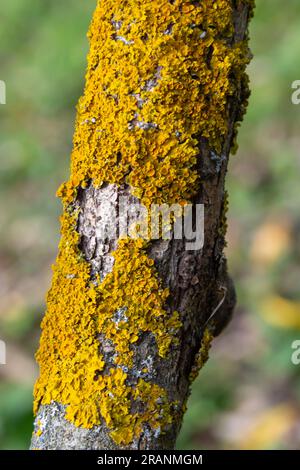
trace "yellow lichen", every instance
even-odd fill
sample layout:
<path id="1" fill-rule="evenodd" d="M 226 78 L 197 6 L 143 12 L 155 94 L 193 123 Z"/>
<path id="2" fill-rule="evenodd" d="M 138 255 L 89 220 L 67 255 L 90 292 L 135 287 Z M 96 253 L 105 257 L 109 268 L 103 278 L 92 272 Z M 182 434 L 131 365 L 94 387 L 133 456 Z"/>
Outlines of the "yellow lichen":
<path id="1" fill-rule="evenodd" d="M 170 416 L 162 412 L 163 408 L 154 401 L 154 394 L 164 397 L 165 391 L 151 384 L 151 391 L 148 395 L 147 409 L 156 406 L 158 410 L 156 414 L 146 411 L 136 416 L 130 414 L 130 399 L 138 394 L 141 387 L 141 380 L 133 389 L 126 386 L 126 375 L 120 367 L 132 365 L 132 344 L 137 341 L 141 332 L 151 331 L 156 337 L 159 355 L 164 357 L 180 324 L 178 312 L 168 315 L 163 306 L 168 296 L 168 289 L 161 289 L 152 263 L 144 251 L 144 241 L 127 239 L 120 241 L 118 249 L 115 254 L 115 267 L 97 287 L 90 279 L 90 267 L 81 254 L 78 247 L 79 235 L 76 230 L 76 214 L 70 215 L 67 210 L 61 219 L 62 233 L 58 258 L 54 268 L 52 286 L 47 299 L 47 312 L 42 323 L 42 333 L 37 359 L 40 365 L 41 372 L 35 388 L 35 413 L 40 403 L 48 404 L 55 400 L 68 405 L 65 417 L 78 426 L 90 428 L 101 422 L 101 417 L 105 419 L 107 425 L 114 430 L 114 436 L 118 436 L 122 429 L 130 436 L 151 418 L 153 424 L 153 416 L 157 417 L 156 425 L 160 426 L 169 422 Z M 111 369 L 109 375 L 102 375 L 105 363 L 99 349 L 100 344 L 97 336 L 101 333 L 114 344 L 116 355 L 115 359 L 116 369 Z M 127 321 L 116 324 L 113 320 L 114 312 L 125 305 L 129 305 L 126 312 Z M 141 399 L 145 394 L 145 385 L 141 393 Z"/>
<path id="2" fill-rule="evenodd" d="M 38 437 L 40 437 L 43 433 L 42 423 L 41 420 L 38 420 L 36 424 L 36 428 L 37 428 L 35 432 L 35 435 Z"/>
<path id="3" fill-rule="evenodd" d="M 224 238 L 227 232 L 228 225 L 227 218 L 227 214 L 229 206 L 229 198 L 228 191 L 225 191 L 222 205 L 221 212 L 220 223 L 218 231 L 219 235 L 223 237 Z"/>
<path id="4" fill-rule="evenodd" d="M 91 178 L 96 186 L 104 182 L 121 183 L 125 181 L 135 189 L 135 193 L 146 206 L 153 202 L 178 202 L 191 197 L 196 192 L 198 175 L 195 167 L 199 153 L 197 135 L 207 138 L 215 151 L 220 152 L 227 132 L 228 114 L 228 99 L 236 94 L 236 86 L 247 62 L 247 43 L 241 42 L 232 47 L 230 41 L 233 31 L 232 0 L 207 0 L 196 5 L 189 1 L 179 0 L 172 2 L 166 0 L 144 1 L 103 0 L 98 4 L 89 33 L 91 48 L 88 58 L 87 82 L 84 94 L 79 102 L 70 180 L 60 191 L 66 201 L 72 201 L 75 189 Z M 147 123 L 152 125 L 146 130 L 140 126 Z"/>
<path id="5" fill-rule="evenodd" d="M 206 329 L 203 336 L 201 343 L 201 347 L 198 353 L 196 354 L 193 366 L 192 367 L 189 378 L 190 382 L 193 382 L 197 377 L 200 371 L 203 367 L 207 361 L 209 357 L 209 352 L 213 338 L 214 338 L 212 334 L 209 330 L 210 329 Z"/>
<path id="6" fill-rule="evenodd" d="M 181 325 L 179 312 L 167 312 L 165 308 L 169 292 L 161 286 L 153 261 L 146 255 L 147 242 L 139 239 L 121 239 L 113 255 L 115 260 L 113 269 L 102 282 L 91 278 L 90 265 L 84 258 L 79 248 L 80 237 L 76 229 L 78 216 L 75 202 L 78 188 L 85 188 L 90 181 L 98 188 L 104 183 L 129 184 L 134 194 L 148 209 L 152 203 L 185 204 L 193 197 L 199 185 L 197 162 L 200 158 L 198 137 L 206 138 L 213 152 L 221 153 L 228 129 L 228 100 L 235 95 L 248 61 L 246 40 L 232 46 L 233 25 L 232 0 L 207 0 L 202 2 L 157 0 L 100 0 L 97 6 L 89 32 L 90 46 L 85 92 L 79 102 L 69 181 L 61 186 L 58 192 L 63 201 L 62 234 L 57 260 L 53 270 L 52 286 L 47 298 L 47 311 L 42 323 L 42 333 L 37 359 L 40 365 L 40 376 L 35 387 L 35 413 L 40 405 L 58 401 L 66 406 L 66 417 L 77 426 L 91 428 L 104 420 L 115 442 L 126 445 L 139 435 L 146 423 L 154 430 L 163 430 L 172 421 L 171 408 L 166 391 L 157 385 L 140 378 L 133 384 L 124 370 L 133 368 L 134 348 L 142 332 L 152 332 L 155 338 L 159 356 L 163 358 L 177 339 L 176 334 Z M 98 335 L 110 341 L 114 349 L 114 366 L 107 370 Z M 126 321 L 114 322 L 114 312 L 126 306 Z M 204 361 L 210 340 L 206 331 L 199 362 Z M 131 410 L 136 400 L 142 404 L 137 412 Z"/>

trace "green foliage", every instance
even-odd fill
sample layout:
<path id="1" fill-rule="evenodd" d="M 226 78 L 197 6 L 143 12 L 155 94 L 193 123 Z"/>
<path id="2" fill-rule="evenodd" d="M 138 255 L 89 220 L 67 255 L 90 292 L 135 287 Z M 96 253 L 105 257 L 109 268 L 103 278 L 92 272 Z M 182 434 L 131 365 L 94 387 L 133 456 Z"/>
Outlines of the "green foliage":
<path id="1" fill-rule="evenodd" d="M 0 403 L 0 439 L 1 445 L 0 449 L 28 449 L 32 430 L 32 424 L 33 416 L 31 411 L 32 405 L 32 391 L 30 387 L 21 386 L 17 387 L 10 384 L 0 384 L 0 394 L 1 398 Z"/>

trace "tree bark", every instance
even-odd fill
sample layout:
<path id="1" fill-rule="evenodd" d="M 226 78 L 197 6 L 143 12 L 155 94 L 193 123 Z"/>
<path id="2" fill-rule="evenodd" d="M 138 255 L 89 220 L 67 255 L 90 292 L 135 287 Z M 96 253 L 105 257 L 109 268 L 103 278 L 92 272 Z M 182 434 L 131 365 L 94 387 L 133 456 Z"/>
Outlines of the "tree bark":
<path id="1" fill-rule="evenodd" d="M 166 1 L 99 2 L 90 31 L 91 48 L 85 93 L 79 104 L 70 180 L 59 192 L 64 204 L 60 249 L 47 302 L 47 311 L 43 321 L 41 342 L 37 357 L 41 371 L 35 390 L 35 425 L 31 449 L 173 449 L 181 425 L 191 384 L 206 361 L 212 339 L 220 333 L 230 320 L 235 304 L 234 286 L 228 274 L 224 253 L 226 226 L 227 195 L 224 186 L 229 154 L 235 143 L 237 124 L 243 118 L 249 93 L 245 69 L 250 58 L 247 29 L 253 8 L 252 0 Z M 186 238 L 179 240 L 121 241 L 116 237 L 99 237 L 99 230 L 110 226 L 112 209 L 117 215 L 117 223 L 121 220 L 120 200 L 125 197 L 139 209 L 158 203 L 205 204 L 204 246 L 196 250 L 186 250 Z M 171 161 L 167 169 L 173 176 L 166 185 L 158 182 L 166 160 Z M 188 145 L 193 151 L 189 159 L 183 160 Z M 136 221 L 136 215 L 130 215 L 130 222 Z"/>

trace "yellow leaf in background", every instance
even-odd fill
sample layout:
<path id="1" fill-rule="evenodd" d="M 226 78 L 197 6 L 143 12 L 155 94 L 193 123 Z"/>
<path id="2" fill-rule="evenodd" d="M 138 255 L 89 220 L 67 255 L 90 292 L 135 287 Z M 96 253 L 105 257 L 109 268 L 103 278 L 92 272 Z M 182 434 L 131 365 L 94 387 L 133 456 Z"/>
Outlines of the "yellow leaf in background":
<path id="1" fill-rule="evenodd" d="M 274 407 L 265 411 L 257 417 L 250 431 L 243 438 L 239 444 L 242 450 L 260 450 L 273 448 L 280 443 L 280 441 L 292 428 L 297 422 L 298 418 L 297 413 L 293 406 L 287 403 L 285 403 Z"/>
<path id="2" fill-rule="evenodd" d="M 277 327 L 288 329 L 300 329 L 300 302 L 294 302 L 279 296 L 271 296 L 263 301 L 261 306 L 260 313 L 264 320 L 270 324 Z"/>
<path id="3" fill-rule="evenodd" d="M 250 255 L 252 260 L 260 265 L 267 266 L 277 261 L 278 258 L 287 250 L 291 243 L 288 224 L 276 222 L 267 222 L 258 228 L 254 234 L 250 250 Z"/>

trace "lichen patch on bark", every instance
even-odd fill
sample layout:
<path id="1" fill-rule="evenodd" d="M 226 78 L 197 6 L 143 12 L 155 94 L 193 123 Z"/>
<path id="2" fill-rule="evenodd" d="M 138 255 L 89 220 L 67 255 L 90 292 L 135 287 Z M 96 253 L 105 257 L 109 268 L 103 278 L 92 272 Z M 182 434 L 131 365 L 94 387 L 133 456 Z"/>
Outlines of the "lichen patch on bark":
<path id="1" fill-rule="evenodd" d="M 58 192 L 64 205 L 59 253 L 53 269 L 52 285 L 47 297 L 47 311 L 42 323 L 42 334 L 37 357 L 40 367 L 40 376 L 35 387 L 35 413 L 61 425 L 64 419 L 81 430 L 89 430 L 89 443 L 95 433 L 108 445 L 139 447 L 172 446 L 179 428 L 189 387 L 189 378 L 193 380 L 206 359 L 214 329 L 202 329 L 213 308 L 213 294 L 218 286 L 228 282 L 222 253 L 224 242 L 224 181 L 229 151 L 234 139 L 236 121 L 241 119 L 247 103 L 248 91 L 245 69 L 249 59 L 246 29 L 253 3 L 249 0 L 207 0 L 199 2 L 184 0 L 129 1 L 103 0 L 98 2 L 89 32 L 90 48 L 84 95 L 79 101 L 69 181 L 61 186 Z M 203 249 L 193 253 L 185 252 L 182 241 L 171 242 L 126 238 L 98 239 L 97 224 L 103 227 L 110 225 L 109 203 L 118 206 L 118 196 L 124 193 L 148 209 L 152 204 L 202 202 L 208 205 L 206 233 L 209 237 Z M 45 448 L 44 437 L 49 431 L 45 428 L 40 436 L 35 433 L 34 446 Z M 233 311 L 229 296 L 224 303 L 229 312 Z"/>

